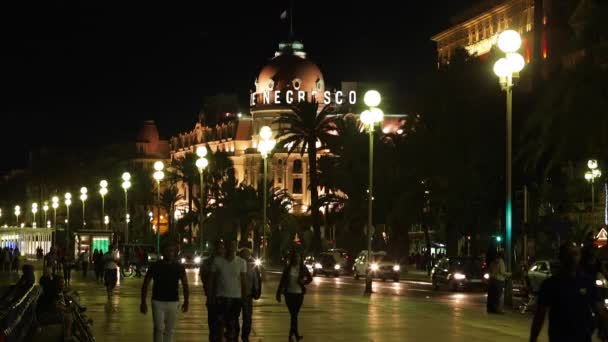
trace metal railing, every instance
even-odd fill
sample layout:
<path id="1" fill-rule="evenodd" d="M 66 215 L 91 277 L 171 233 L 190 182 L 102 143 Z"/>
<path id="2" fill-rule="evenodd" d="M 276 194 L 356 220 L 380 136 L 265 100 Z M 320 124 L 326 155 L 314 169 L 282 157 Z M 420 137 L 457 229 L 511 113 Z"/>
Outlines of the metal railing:
<path id="1" fill-rule="evenodd" d="M 4 302 L 0 304 L 0 341 L 15 342 L 19 342 L 25 339 L 36 319 L 36 305 L 41 293 L 41 288 L 37 285 L 33 285 L 21 295 L 16 291 L 20 291 L 15 288 L 10 290 L 12 293 L 4 297 Z"/>

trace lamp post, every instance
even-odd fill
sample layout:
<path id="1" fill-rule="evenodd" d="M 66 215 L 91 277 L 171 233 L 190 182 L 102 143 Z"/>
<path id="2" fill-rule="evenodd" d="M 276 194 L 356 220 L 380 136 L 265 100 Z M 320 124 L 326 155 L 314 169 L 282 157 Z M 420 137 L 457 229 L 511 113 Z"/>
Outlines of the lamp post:
<path id="1" fill-rule="evenodd" d="M 42 208 L 43 208 L 44 216 L 44 222 L 48 227 L 47 220 L 47 213 L 49 209 L 48 203 L 49 202 L 45 201 Z"/>
<path id="2" fill-rule="evenodd" d="M 32 202 L 32 209 L 31 209 L 33 216 L 32 226 L 34 229 L 37 225 L 36 216 L 37 211 L 38 213 L 38 205 L 35 201 L 33 204 Z"/>
<path id="3" fill-rule="evenodd" d="M 129 243 L 128 242 L 129 234 L 129 223 L 128 202 L 128 190 L 131 186 L 131 182 L 130 181 L 131 177 L 130 173 L 126 172 L 125 171 L 122 175 L 122 187 L 124 191 L 125 197 L 125 244 Z"/>
<path id="4" fill-rule="evenodd" d="M 364 96 L 364 102 L 369 108 L 361 113 L 360 118 L 361 122 L 366 126 L 369 137 L 369 159 L 368 212 L 367 237 L 367 260 L 371 268 L 371 256 L 373 229 L 373 137 L 375 124 L 380 122 L 383 120 L 384 114 L 382 110 L 377 107 L 381 101 L 381 96 L 379 92 L 375 90 L 368 90 Z M 372 279 L 373 277 L 370 271 L 367 271 L 366 276 L 365 293 L 368 294 L 372 293 Z"/>
<path id="5" fill-rule="evenodd" d="M 153 176 L 157 183 L 157 197 L 158 215 L 159 219 L 156 231 L 156 245 L 157 255 L 160 255 L 160 214 L 161 210 L 160 191 L 160 181 L 164 178 L 164 174 L 163 169 L 164 169 L 164 165 L 162 161 L 156 161 L 154 164 L 155 173 L 154 171 Z"/>
<path id="6" fill-rule="evenodd" d="M 99 186 L 100 184 L 100 188 L 99 193 L 101 195 L 102 203 L 102 208 L 101 216 L 104 220 L 105 222 L 105 196 L 108 192 L 107 185 L 108 187 L 108 182 L 105 180 L 101 180 Z M 105 224 L 106 228 L 107 230 L 107 224 Z"/>
<path id="7" fill-rule="evenodd" d="M 19 205 L 16 205 L 14 209 L 14 213 L 16 217 L 16 225 L 18 228 L 19 224 L 19 216 L 21 213 L 21 209 Z"/>
<path id="8" fill-rule="evenodd" d="M 589 170 L 585 173 L 585 178 L 591 185 L 591 200 L 592 214 L 594 211 L 595 202 L 594 197 L 594 185 L 595 179 L 601 177 L 601 172 L 599 168 L 598 169 L 598 164 L 597 160 L 592 159 L 588 161 L 587 165 Z"/>
<path id="9" fill-rule="evenodd" d="M 88 197 L 87 192 L 88 194 L 88 189 L 85 187 L 81 187 L 80 191 L 81 195 L 80 194 L 80 199 L 82 203 L 82 215 L 83 229 L 86 225 L 85 212 L 85 203 Z"/>
<path id="10" fill-rule="evenodd" d="M 69 246 L 70 241 L 69 230 L 69 210 L 70 206 L 72 203 L 71 199 L 72 197 L 71 193 L 67 192 L 64 196 L 65 199 L 64 203 L 66 207 L 67 212 L 66 225 L 66 231 L 65 235 L 66 243 L 66 254 L 67 254 Z"/>
<path id="11" fill-rule="evenodd" d="M 274 147 L 276 143 L 272 138 L 272 129 L 268 126 L 262 126 L 259 133 L 260 140 L 258 143 L 258 150 L 262 156 L 263 162 L 263 183 L 262 187 L 263 195 L 263 213 L 262 228 L 263 244 L 262 243 L 264 259 L 268 259 L 266 244 L 267 246 L 266 235 L 267 219 L 267 191 L 268 156 Z"/>
<path id="12" fill-rule="evenodd" d="M 498 38 L 498 48 L 506 54 L 505 58 L 500 58 L 494 65 L 494 72 L 498 76 L 501 87 L 506 93 L 506 175 L 506 179 L 505 238 L 506 267 L 508 272 L 512 272 L 512 252 L 511 248 L 512 242 L 512 93 L 514 84 L 513 80 L 519 78 L 519 72 L 525 67 L 525 60 L 520 54 L 516 52 L 521 46 L 521 37 L 515 30 L 506 30 L 501 33 Z M 512 304 L 512 282 L 508 278 L 505 285 L 505 304 Z"/>
<path id="13" fill-rule="evenodd" d="M 204 246 L 203 232 L 204 210 L 205 201 L 204 176 L 204 170 L 208 165 L 208 161 L 206 157 L 207 153 L 207 150 L 205 146 L 200 146 L 196 148 L 196 153 L 199 158 L 196 161 L 196 167 L 198 168 L 200 177 L 199 216 L 199 236 L 200 252 L 203 256 Z"/>
<path id="14" fill-rule="evenodd" d="M 53 228 L 55 229 L 54 236 L 53 245 L 56 246 L 57 232 L 57 217 L 56 212 L 59 205 L 59 200 L 58 196 L 53 196 L 51 202 L 52 202 L 51 207 L 52 207 L 54 211 L 54 215 Z"/>

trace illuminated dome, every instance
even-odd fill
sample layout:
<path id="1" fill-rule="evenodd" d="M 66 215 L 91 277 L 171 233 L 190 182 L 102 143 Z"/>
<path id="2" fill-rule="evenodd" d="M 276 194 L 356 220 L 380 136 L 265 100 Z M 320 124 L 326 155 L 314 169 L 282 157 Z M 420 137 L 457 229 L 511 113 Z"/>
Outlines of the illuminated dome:
<path id="1" fill-rule="evenodd" d="M 143 122 L 143 124 L 137 136 L 137 144 L 146 144 L 147 146 L 146 151 L 153 153 L 157 152 L 159 148 L 159 144 L 160 140 L 159 132 L 155 123 L 156 122 L 152 120 L 148 120 Z"/>
<path id="2" fill-rule="evenodd" d="M 291 90 L 295 92 L 302 91 L 306 92 L 306 99 L 310 100 L 311 93 L 315 90 L 317 101 L 321 102 L 323 98 L 323 93 L 325 90 L 325 84 L 323 76 L 317 65 L 305 57 L 305 53 L 300 49 L 304 46 L 297 42 L 291 43 L 284 43 L 280 45 L 281 51 L 277 52 L 275 57 L 271 59 L 269 63 L 262 68 L 256 81 L 256 93 L 258 97 L 258 104 L 261 104 L 260 100 L 265 92 L 270 92 L 271 104 L 274 104 L 274 93 L 280 90 L 283 99 L 286 91 Z M 296 94 L 293 98 L 297 98 Z"/>

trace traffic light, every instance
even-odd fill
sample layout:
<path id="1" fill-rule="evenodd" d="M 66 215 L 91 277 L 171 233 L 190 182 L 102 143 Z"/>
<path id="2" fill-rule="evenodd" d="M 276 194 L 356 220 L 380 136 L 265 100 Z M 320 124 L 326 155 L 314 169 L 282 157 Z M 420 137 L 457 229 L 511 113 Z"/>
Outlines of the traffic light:
<path id="1" fill-rule="evenodd" d="M 496 241 L 497 243 L 501 243 L 502 239 L 502 236 L 498 235 L 496 237 Z"/>

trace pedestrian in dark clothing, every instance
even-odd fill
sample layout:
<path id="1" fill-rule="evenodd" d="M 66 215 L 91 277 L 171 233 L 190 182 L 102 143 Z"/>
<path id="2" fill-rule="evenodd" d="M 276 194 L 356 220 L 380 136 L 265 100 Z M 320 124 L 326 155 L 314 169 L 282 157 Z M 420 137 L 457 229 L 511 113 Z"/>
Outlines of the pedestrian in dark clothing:
<path id="1" fill-rule="evenodd" d="M 298 317 L 303 301 L 306 290 L 305 286 L 312 281 L 312 277 L 304 264 L 301 255 L 295 251 L 292 251 L 288 263 L 284 269 L 277 289 L 276 298 L 278 302 L 281 302 L 281 295 L 284 295 L 286 304 L 290 313 L 291 318 L 290 323 L 289 339 L 291 340 L 292 336 L 298 341 L 304 338 L 299 334 L 298 325 Z"/>
<path id="2" fill-rule="evenodd" d="M 189 290 L 188 283 L 184 266 L 176 261 L 177 252 L 175 245 L 166 245 L 163 249 L 163 259 L 155 262 L 145 276 L 142 288 L 140 309 L 141 313 L 146 314 L 148 310 L 147 303 L 147 290 L 150 282 L 153 281 L 152 302 L 152 309 L 154 325 L 154 342 L 169 342 L 173 341 L 173 332 L 177 320 L 179 305 L 179 300 L 178 287 L 180 280 L 182 284 L 184 301 L 182 307 L 184 313 L 188 311 L 189 301 Z"/>
<path id="3" fill-rule="evenodd" d="M 69 287 L 71 283 L 71 273 L 73 266 L 74 268 L 74 263 L 73 258 L 66 254 L 66 255 L 63 256 L 62 263 L 63 273 L 64 277 L 65 285 Z"/>
<path id="4" fill-rule="evenodd" d="M 539 296 L 537 309 L 533 320 L 530 338 L 530 342 L 536 342 L 541 331 L 547 311 L 549 311 L 549 326 L 548 333 L 550 342 L 591 342 L 594 323 L 593 318 L 593 312 L 598 319 L 599 326 L 604 332 L 607 326 L 608 317 L 599 296 L 594 280 L 578 270 L 581 254 L 579 247 L 573 243 L 567 243 L 560 247 L 559 257 L 560 261 L 560 269 L 558 273 L 553 275 L 542 284 Z"/>
<path id="5" fill-rule="evenodd" d="M 201 281 L 203 285 L 204 293 L 207 299 L 206 304 L 208 315 L 209 341 L 215 341 L 219 339 L 221 335 L 220 333 L 219 314 L 219 309 L 216 300 L 209 300 L 217 295 L 210 292 L 211 286 L 211 271 L 215 258 L 225 256 L 225 250 L 223 242 L 221 240 L 216 242 L 213 246 L 209 257 L 202 261 L 200 272 Z"/>
<path id="6" fill-rule="evenodd" d="M 243 342 L 248 342 L 252 327 L 253 299 L 258 300 L 261 295 L 261 275 L 259 266 L 256 265 L 249 249 L 243 248 L 238 255 L 247 262 L 245 297 L 243 298 L 242 309 L 242 323 L 241 338 Z M 237 336 L 240 329 L 237 321 Z"/>
<path id="7" fill-rule="evenodd" d="M 503 291 L 506 279 L 510 274 L 506 270 L 504 261 L 501 255 L 494 249 L 490 248 L 486 262 L 488 266 L 488 270 L 489 278 L 488 282 L 487 311 L 489 313 L 504 313 L 502 309 L 502 299 Z"/>
<path id="8" fill-rule="evenodd" d="M 88 272 L 90 256 L 88 250 L 85 250 L 82 256 L 82 267 L 83 277 L 87 278 L 86 277 Z"/>

